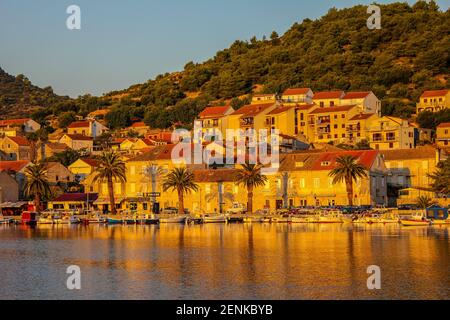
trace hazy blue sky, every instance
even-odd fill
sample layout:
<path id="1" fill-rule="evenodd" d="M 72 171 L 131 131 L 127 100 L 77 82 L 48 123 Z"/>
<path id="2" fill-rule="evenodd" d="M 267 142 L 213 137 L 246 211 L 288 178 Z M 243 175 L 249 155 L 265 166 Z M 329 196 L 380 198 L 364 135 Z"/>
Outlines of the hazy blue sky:
<path id="1" fill-rule="evenodd" d="M 348 7 L 358 3 L 371 4 L 372 0 L 307 0 L 107 0 L 0 0 L 0 66 L 12 75 L 23 73 L 34 83 L 42 87 L 51 85 L 58 94 L 75 96 L 86 93 L 98 95 L 112 90 L 125 88 L 132 84 L 143 82 L 161 73 L 181 70 L 188 61 L 200 62 L 211 57 L 219 50 L 227 47 L 237 39 L 246 40 L 255 35 L 259 38 L 276 30 L 281 36 L 293 23 L 306 18 L 317 18 L 325 14 L 330 7 Z M 82 13 L 82 30 L 72 32 L 66 28 L 66 8 L 72 4 L 80 5 Z M 449 8 L 450 0 L 437 1 L 441 8 Z M 378 3 L 394 2 L 382 0 Z"/>

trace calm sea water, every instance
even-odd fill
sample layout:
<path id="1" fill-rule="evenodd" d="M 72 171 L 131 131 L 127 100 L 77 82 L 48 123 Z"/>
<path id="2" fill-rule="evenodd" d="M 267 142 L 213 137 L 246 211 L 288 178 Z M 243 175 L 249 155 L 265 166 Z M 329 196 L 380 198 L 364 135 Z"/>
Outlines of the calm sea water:
<path id="1" fill-rule="evenodd" d="M 284 225 L 242 224 L 238 225 L 158 226 L 91 226 L 39 227 L 35 229 L 19 226 L 0 226 L 0 299 L 395 299 L 450 299 L 450 228 L 404 228 L 397 226 L 307 225 Z M 81 291 L 69 291 L 66 286 L 67 277 L 66 270 L 69 265 L 78 265 L 81 269 Z M 382 290 L 371 291 L 367 289 L 367 268 L 370 264 L 381 267 Z"/>

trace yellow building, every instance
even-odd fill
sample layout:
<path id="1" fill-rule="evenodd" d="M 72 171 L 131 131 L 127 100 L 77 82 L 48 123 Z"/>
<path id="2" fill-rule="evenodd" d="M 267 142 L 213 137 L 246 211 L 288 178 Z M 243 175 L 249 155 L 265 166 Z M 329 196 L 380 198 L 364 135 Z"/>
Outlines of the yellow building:
<path id="1" fill-rule="evenodd" d="M 68 167 L 69 171 L 75 176 L 77 180 L 82 181 L 87 177 L 92 174 L 99 164 L 98 160 L 93 159 L 89 158 L 81 158 L 83 159 L 79 159 L 73 163 Z"/>
<path id="2" fill-rule="evenodd" d="M 284 91 L 281 98 L 283 104 L 287 105 L 308 104 L 312 104 L 314 94 L 312 90 L 309 88 L 291 88 Z"/>
<path id="3" fill-rule="evenodd" d="M 436 142 L 439 147 L 441 147 L 445 148 L 450 147 L 450 123 L 442 123 L 437 127 L 436 136 Z"/>
<path id="4" fill-rule="evenodd" d="M 375 95 L 371 90 L 367 92 L 349 92 L 344 95 L 341 100 L 341 105 L 356 105 L 361 113 L 368 113 L 375 114 L 381 117 L 381 102 Z"/>
<path id="5" fill-rule="evenodd" d="M 328 107 L 335 107 L 341 105 L 341 100 L 345 95 L 346 94 L 342 91 L 330 91 L 326 92 L 318 92 L 314 94 L 313 99 L 314 104 L 315 104 L 321 108 Z"/>
<path id="6" fill-rule="evenodd" d="M 308 116 L 310 112 L 314 111 L 318 107 L 314 104 L 307 104 L 305 105 L 298 105 L 296 108 L 297 117 L 298 121 L 298 135 L 300 135 L 304 140 L 308 140 L 308 137 L 313 137 L 315 133 L 310 133 L 312 129 L 316 129 L 315 128 L 311 128 L 308 123 Z M 309 141 L 312 142 L 314 141 Z"/>
<path id="7" fill-rule="evenodd" d="M 131 155 L 136 155 L 153 147 L 153 143 L 149 140 L 148 139 L 134 138 L 127 138 L 122 141 L 119 146 L 118 150 L 123 153 Z"/>
<path id="8" fill-rule="evenodd" d="M 20 135 L 28 133 L 35 132 L 41 128 L 40 124 L 30 118 L 25 118 L 21 119 L 0 120 L 0 136 L 10 136 L 14 137 Z"/>
<path id="9" fill-rule="evenodd" d="M 30 142 L 26 138 L 19 136 L 5 136 L 4 138 L 0 138 L 0 152 L 5 160 L 11 161 L 24 160 L 31 160 L 30 155 L 31 151 Z"/>
<path id="10" fill-rule="evenodd" d="M 414 127 L 410 126 L 407 120 L 404 120 L 400 118 L 385 116 L 371 121 L 370 126 L 368 129 L 368 138 L 371 148 L 379 150 L 411 149 L 415 148 L 415 140 Z"/>
<path id="11" fill-rule="evenodd" d="M 226 131 L 228 127 L 228 115 L 232 114 L 235 110 L 230 106 L 218 106 L 214 107 L 208 107 L 202 111 L 199 115 L 198 120 L 196 120 L 196 125 L 202 127 L 202 135 L 215 135 L 222 134 L 222 137 L 225 137 Z"/>
<path id="12" fill-rule="evenodd" d="M 228 129 L 232 129 L 236 130 L 240 129 L 244 130 L 253 129 L 257 130 L 266 129 L 266 115 L 273 110 L 279 106 L 273 103 L 266 103 L 264 104 L 260 104 L 250 105 L 244 106 L 239 109 L 228 116 Z"/>
<path id="13" fill-rule="evenodd" d="M 371 122 L 379 118 L 376 114 L 367 113 L 369 114 L 361 114 L 356 115 L 348 120 L 346 127 L 347 134 L 346 138 L 349 144 L 355 144 L 364 140 L 368 140 L 368 132 Z"/>
<path id="14" fill-rule="evenodd" d="M 254 94 L 252 98 L 252 104 L 272 103 L 275 103 L 276 101 L 276 95 L 274 94 Z"/>
<path id="15" fill-rule="evenodd" d="M 93 149 L 93 139 L 92 137 L 79 134 L 64 134 L 59 140 L 58 142 L 66 145 L 70 148 L 78 151 L 83 150 L 92 151 Z"/>
<path id="16" fill-rule="evenodd" d="M 84 121 L 77 121 L 72 123 L 67 127 L 67 131 L 69 135 L 81 135 L 96 138 L 107 132 L 109 129 L 101 123 L 95 120 L 88 120 Z"/>
<path id="17" fill-rule="evenodd" d="M 345 143 L 348 137 L 347 130 L 347 122 L 358 114 L 358 107 L 354 106 L 348 106 L 326 107 L 318 108 L 309 113 L 308 118 L 308 140 L 311 142 L 327 143 L 331 141 L 338 143 Z"/>
<path id="18" fill-rule="evenodd" d="M 420 98 L 420 102 L 417 105 L 417 114 L 426 111 L 437 112 L 445 109 L 450 108 L 450 90 L 445 90 L 425 91 Z"/>
<path id="19" fill-rule="evenodd" d="M 265 125 L 267 130 L 273 130 L 278 129 L 281 134 L 292 135 L 298 135 L 298 115 L 296 111 L 296 106 L 286 106 L 282 105 L 274 109 L 266 114 L 266 118 Z"/>

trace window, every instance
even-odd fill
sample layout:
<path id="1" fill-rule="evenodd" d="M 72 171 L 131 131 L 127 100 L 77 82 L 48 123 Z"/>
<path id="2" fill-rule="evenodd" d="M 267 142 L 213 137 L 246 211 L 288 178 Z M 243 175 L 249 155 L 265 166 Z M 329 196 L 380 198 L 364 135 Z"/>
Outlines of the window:
<path id="1" fill-rule="evenodd" d="M 345 114 L 342 114 L 341 118 L 344 119 L 345 119 L 346 115 L 345 117 Z"/>
<path id="2" fill-rule="evenodd" d="M 334 107 L 335 104 L 334 101 L 331 101 L 330 103 L 330 107 Z"/>
<path id="3" fill-rule="evenodd" d="M 316 189 L 320 188 L 320 178 L 314 178 L 314 188 Z"/>
<path id="4" fill-rule="evenodd" d="M 345 138 L 346 136 L 346 134 L 342 134 L 342 138 Z"/>
<path id="5" fill-rule="evenodd" d="M 304 162 L 296 162 L 295 165 L 296 168 L 300 168 L 304 166 Z"/>
<path id="6" fill-rule="evenodd" d="M 320 107 L 323 108 L 324 106 L 324 102 L 320 102 Z"/>
<path id="7" fill-rule="evenodd" d="M 394 148 L 394 144 L 393 143 L 389 143 L 389 148 L 392 149 Z"/>
<path id="8" fill-rule="evenodd" d="M 305 188 L 306 186 L 306 182 L 305 178 L 301 178 L 300 181 L 300 188 Z"/>

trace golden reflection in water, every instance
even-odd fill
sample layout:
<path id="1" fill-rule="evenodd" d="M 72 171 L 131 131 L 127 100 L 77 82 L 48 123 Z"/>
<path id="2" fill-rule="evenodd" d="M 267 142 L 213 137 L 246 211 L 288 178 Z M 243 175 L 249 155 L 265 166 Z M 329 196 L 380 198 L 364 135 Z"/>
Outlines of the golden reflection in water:
<path id="1" fill-rule="evenodd" d="M 335 225 L 240 224 L 236 225 L 199 225 L 193 226 L 171 225 L 149 226 L 70 226 L 11 227 L 24 238 L 46 241 L 46 249 L 50 255 L 57 250 L 60 241 L 67 242 L 61 264 L 75 264 L 88 269 L 108 280 L 107 284 L 94 281 L 86 283 L 87 292 L 98 292 L 100 286 L 102 292 L 119 291 L 122 298 L 149 298 L 240 299 L 244 298 L 267 299 L 342 299 L 363 298 L 438 299 L 449 298 L 448 280 L 450 275 L 449 228 L 414 228 L 408 229 L 395 225 Z M 366 285 L 367 275 L 366 270 L 369 265 L 381 266 L 383 288 L 379 291 L 369 291 Z"/>

